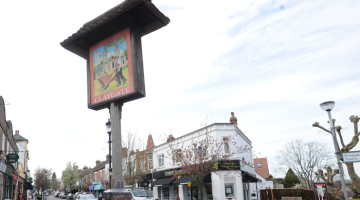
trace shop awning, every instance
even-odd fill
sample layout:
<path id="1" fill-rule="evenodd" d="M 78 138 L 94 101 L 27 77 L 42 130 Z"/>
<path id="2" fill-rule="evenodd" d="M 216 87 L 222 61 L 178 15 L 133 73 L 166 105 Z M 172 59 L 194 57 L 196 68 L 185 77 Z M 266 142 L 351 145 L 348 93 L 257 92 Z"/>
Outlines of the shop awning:
<path id="1" fill-rule="evenodd" d="M 95 189 L 93 188 L 97 185 L 92 185 L 89 187 L 89 191 L 91 191 Z"/>
<path id="2" fill-rule="evenodd" d="M 190 183 L 194 183 L 194 182 L 190 176 L 183 176 L 173 182 L 172 184 L 177 184 L 188 183 L 192 182 Z M 204 179 L 203 183 L 211 183 L 211 174 L 208 174 Z"/>
<path id="3" fill-rule="evenodd" d="M 104 185 L 96 185 L 94 188 L 94 190 L 104 190 Z"/>
<path id="4" fill-rule="evenodd" d="M 153 182 L 151 184 L 152 186 L 161 185 L 169 185 L 174 181 L 177 179 L 169 178 L 165 178 L 163 179 L 157 179 Z"/>
<path id="5" fill-rule="evenodd" d="M 246 182 L 262 182 L 261 180 L 250 174 L 246 172 L 242 171 L 243 176 L 242 177 L 243 181 Z"/>

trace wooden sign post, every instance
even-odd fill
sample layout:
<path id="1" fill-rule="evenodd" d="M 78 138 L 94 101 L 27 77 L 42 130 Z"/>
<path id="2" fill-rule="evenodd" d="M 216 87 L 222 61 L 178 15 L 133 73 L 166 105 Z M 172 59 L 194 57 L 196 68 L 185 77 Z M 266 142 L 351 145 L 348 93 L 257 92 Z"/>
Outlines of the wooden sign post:
<path id="1" fill-rule="evenodd" d="M 131 101 L 140 98 L 145 97 L 145 86 L 142 53 L 141 37 L 159 29 L 167 25 L 171 21 L 164 14 L 160 12 L 150 0 L 125 0 L 125 1 L 92 20 L 86 23 L 75 33 L 62 42 L 61 46 L 87 60 L 88 106 L 90 109 L 97 110 L 109 108 L 110 112 L 113 150 L 113 171 L 112 180 L 115 182 L 114 189 L 108 190 L 104 193 L 105 199 L 131 199 L 131 194 L 124 189 L 122 166 L 121 114 L 123 103 Z"/>

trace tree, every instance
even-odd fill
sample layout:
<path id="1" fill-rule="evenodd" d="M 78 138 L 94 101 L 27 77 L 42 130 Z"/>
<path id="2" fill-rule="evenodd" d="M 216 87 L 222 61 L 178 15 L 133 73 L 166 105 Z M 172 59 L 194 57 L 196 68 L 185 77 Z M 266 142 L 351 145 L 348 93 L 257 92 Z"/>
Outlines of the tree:
<path id="1" fill-rule="evenodd" d="M 315 173 L 317 169 L 320 169 L 326 166 L 333 166 L 334 164 L 333 156 L 326 144 L 315 141 L 311 142 L 304 142 L 301 140 L 296 140 L 287 143 L 278 153 L 276 157 L 278 161 L 276 171 L 284 173 L 290 168 L 291 168 L 301 181 L 304 187 L 309 189 L 313 188 L 313 183 L 316 178 Z"/>
<path id="2" fill-rule="evenodd" d="M 247 146 L 243 147 L 237 146 L 234 138 L 230 136 L 225 139 L 227 140 L 219 141 L 209 133 L 209 128 L 203 128 L 198 132 L 196 136 L 192 138 L 190 144 L 186 145 L 186 143 L 180 143 L 173 138 L 172 136 L 167 139 L 168 144 L 170 148 L 167 152 L 167 157 L 172 159 L 173 163 L 178 163 L 178 166 L 182 169 L 182 173 L 174 172 L 174 178 L 180 178 L 180 176 L 190 176 L 194 182 L 198 192 L 198 199 L 203 199 L 203 195 L 202 190 L 203 182 L 206 176 L 211 173 L 214 172 L 221 176 L 220 170 L 224 170 L 228 166 L 227 170 L 222 172 L 228 173 L 224 176 L 231 176 L 238 172 L 239 176 L 241 172 L 235 168 L 231 168 L 235 165 L 229 159 L 237 154 L 241 155 L 246 152 L 250 152 L 251 148 Z M 242 164 L 250 164 L 245 161 Z M 219 166 L 222 162 L 221 169 Z"/>
<path id="3" fill-rule="evenodd" d="M 300 181 L 291 168 L 289 168 L 286 174 L 284 182 L 284 187 L 286 188 L 290 188 L 300 183 Z"/>
<path id="4" fill-rule="evenodd" d="M 349 118 L 352 123 L 353 123 L 354 127 L 354 135 L 351 141 L 346 145 L 345 144 L 343 140 L 342 133 L 342 127 L 340 126 L 336 126 L 335 128 L 336 132 L 339 136 L 341 145 L 342 145 L 342 148 L 339 147 L 339 143 L 336 140 L 336 144 L 341 153 L 342 152 L 348 152 L 351 150 L 358 144 L 359 140 L 360 132 L 358 128 L 359 117 L 353 115 Z M 354 163 L 352 162 L 346 162 L 347 170 L 348 168 L 348 173 L 351 179 L 355 185 L 355 187 L 359 192 L 360 190 L 360 179 L 359 177 L 356 173 L 354 167 Z M 319 122 L 315 122 L 312 126 L 317 127 L 325 131 L 326 132 L 331 134 L 331 131 L 319 125 Z M 343 160 L 342 155 L 340 152 L 340 158 L 342 160 Z M 335 119 L 333 119 L 334 127 L 335 125 Z"/>
<path id="5" fill-rule="evenodd" d="M 62 178 L 61 179 L 64 185 L 64 189 L 65 191 L 70 190 L 77 189 L 76 183 L 78 179 L 79 181 L 78 174 L 78 166 L 74 163 L 68 162 L 65 169 L 62 174 Z"/>
<path id="6" fill-rule="evenodd" d="M 57 179 L 55 171 L 52 176 L 50 187 L 50 188 L 55 190 L 59 189 L 60 185 L 59 179 Z"/>
<path id="7" fill-rule="evenodd" d="M 137 168 L 136 155 L 136 149 L 143 149 L 143 143 L 141 139 L 137 137 L 137 134 L 132 132 L 129 130 L 126 137 L 124 138 L 123 143 L 123 152 L 122 150 L 123 157 L 123 164 L 122 162 L 124 177 L 124 181 L 126 185 L 135 185 L 135 184 L 141 175 L 141 171 Z"/>
<path id="8" fill-rule="evenodd" d="M 345 200 L 344 193 L 345 192 L 341 189 L 342 190 L 337 191 L 336 196 L 340 199 L 341 199 Z M 348 197 L 352 197 L 355 196 L 354 192 L 352 192 L 354 191 L 348 188 L 346 188 L 347 194 L 348 192 Z"/>
<path id="9" fill-rule="evenodd" d="M 123 57 L 124 55 L 127 60 L 127 50 L 126 48 L 123 52 Z"/>
<path id="10" fill-rule="evenodd" d="M 40 191 L 40 187 L 45 190 L 46 188 L 51 186 L 50 185 L 49 178 L 52 171 L 52 169 L 41 168 L 39 167 L 35 170 L 34 179 L 35 188 Z M 44 174 L 47 172 L 47 175 Z"/>

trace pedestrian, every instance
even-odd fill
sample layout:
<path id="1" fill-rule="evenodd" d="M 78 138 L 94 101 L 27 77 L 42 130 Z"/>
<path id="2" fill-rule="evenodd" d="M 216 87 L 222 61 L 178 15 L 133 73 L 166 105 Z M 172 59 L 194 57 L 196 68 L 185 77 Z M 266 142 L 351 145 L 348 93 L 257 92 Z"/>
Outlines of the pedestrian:
<path id="1" fill-rule="evenodd" d="M 16 200 L 25 200 L 24 197 L 25 196 L 21 193 L 18 194 L 18 199 Z"/>

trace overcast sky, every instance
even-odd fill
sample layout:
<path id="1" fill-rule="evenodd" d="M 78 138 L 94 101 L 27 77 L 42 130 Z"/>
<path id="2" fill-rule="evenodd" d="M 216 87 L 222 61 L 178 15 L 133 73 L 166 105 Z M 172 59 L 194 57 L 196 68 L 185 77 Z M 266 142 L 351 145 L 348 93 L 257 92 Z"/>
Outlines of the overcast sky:
<path id="1" fill-rule="evenodd" d="M 303 0 L 299 1 L 271 0 L 252 1 L 238 0 L 211 1 L 207 0 L 152 0 L 154 4 L 171 20 L 169 25 L 142 38 L 146 87 L 146 97 L 125 104 L 123 108 L 122 132 L 133 131 L 145 140 L 150 132 L 153 136 L 156 145 L 161 143 L 160 135 L 171 133 L 177 137 L 195 130 L 206 124 L 218 122 L 229 122 L 230 113 L 234 112 L 240 128 L 250 139 L 258 157 L 268 157 L 271 173 L 279 177 L 284 175 L 274 173 L 275 155 L 287 142 L 298 139 L 328 143 L 333 152 L 332 137 L 311 126 L 316 120 L 328 128 L 327 115 L 319 106 L 321 102 L 332 100 L 337 103 L 331 114 L 344 129 L 344 140 L 349 143 L 354 133 L 352 124 L 349 120 L 350 115 L 360 115 L 360 58 L 359 54 L 360 40 L 360 0 Z M 6 119 L 12 121 L 14 130 L 20 130 L 20 134 L 29 140 L 30 159 L 29 164 L 32 174 L 38 166 L 51 168 L 60 176 L 67 162 L 77 162 L 81 168 L 86 165 L 94 168 L 96 160 L 104 160 L 108 151 L 105 123 L 109 117 L 109 110 L 94 111 L 87 108 L 86 64 L 85 60 L 61 47 L 60 43 L 80 28 L 85 23 L 120 3 L 121 1 L 66 0 L 60 1 L 0 1 L 1 12 L 0 53 L 1 62 L 0 93 L 6 102 Z M 355 166 L 360 176 L 360 163 Z M 359 144 L 352 150 L 360 150 Z"/>

